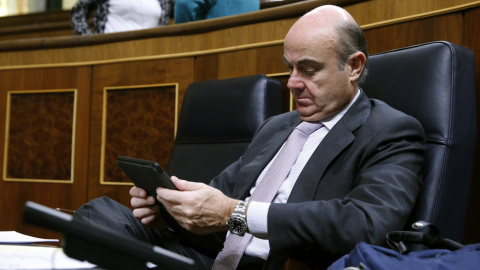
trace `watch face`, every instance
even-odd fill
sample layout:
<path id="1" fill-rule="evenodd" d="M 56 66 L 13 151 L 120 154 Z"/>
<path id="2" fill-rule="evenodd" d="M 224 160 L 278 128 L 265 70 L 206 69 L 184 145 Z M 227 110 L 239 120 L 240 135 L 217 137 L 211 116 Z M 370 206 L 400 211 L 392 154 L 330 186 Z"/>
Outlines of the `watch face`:
<path id="1" fill-rule="evenodd" d="M 229 226 L 231 233 L 238 234 L 244 234 L 245 230 L 245 221 L 239 218 L 231 218 L 229 222 Z"/>

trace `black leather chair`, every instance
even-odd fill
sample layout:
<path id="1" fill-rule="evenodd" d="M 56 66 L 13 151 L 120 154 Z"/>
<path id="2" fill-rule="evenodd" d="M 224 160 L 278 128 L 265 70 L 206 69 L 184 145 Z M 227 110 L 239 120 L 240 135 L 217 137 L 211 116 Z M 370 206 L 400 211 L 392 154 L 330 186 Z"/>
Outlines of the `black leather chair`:
<path id="1" fill-rule="evenodd" d="M 413 221 L 423 220 L 437 225 L 441 235 L 459 242 L 463 242 L 463 238 L 470 185 L 472 175 L 477 131 L 475 78 L 473 53 L 470 49 L 446 42 L 438 41 L 419 45 L 378 54 L 370 56 L 370 70 L 367 79 L 361 86 L 370 98 L 377 98 L 402 111 L 418 119 L 424 127 L 427 140 L 423 173 L 424 186 L 417 203 L 406 230 Z"/>
<path id="2" fill-rule="evenodd" d="M 261 74 L 228 79 L 193 82 L 188 88 L 184 98 L 179 120 L 175 142 L 167 170 L 170 175 L 174 175 L 182 179 L 207 183 L 229 165 L 241 156 L 250 142 L 257 128 L 268 118 L 284 111 L 282 86 L 280 82 Z"/>

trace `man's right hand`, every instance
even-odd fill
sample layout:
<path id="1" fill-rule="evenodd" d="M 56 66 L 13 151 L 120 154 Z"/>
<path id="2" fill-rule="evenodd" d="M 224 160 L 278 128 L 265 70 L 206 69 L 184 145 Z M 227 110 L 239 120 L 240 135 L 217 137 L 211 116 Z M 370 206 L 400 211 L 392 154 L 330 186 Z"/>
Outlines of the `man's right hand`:
<path id="1" fill-rule="evenodd" d="M 133 216 L 141 221 L 142 224 L 155 229 L 159 229 L 159 230 L 168 228 L 167 224 L 161 216 L 159 206 L 155 204 L 155 198 L 152 196 L 147 196 L 146 191 L 135 186 L 130 189 L 131 201 L 131 205 L 134 209 L 133 212 Z"/>

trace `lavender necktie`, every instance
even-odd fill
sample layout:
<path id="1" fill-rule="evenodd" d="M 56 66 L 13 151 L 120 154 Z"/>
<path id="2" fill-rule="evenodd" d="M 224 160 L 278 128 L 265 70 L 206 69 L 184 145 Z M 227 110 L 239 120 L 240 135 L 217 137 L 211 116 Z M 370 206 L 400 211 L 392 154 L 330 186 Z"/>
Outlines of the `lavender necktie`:
<path id="1" fill-rule="evenodd" d="M 304 122 L 299 124 L 290 135 L 285 144 L 256 188 L 251 196 L 250 201 L 268 202 L 272 202 L 277 192 L 289 173 L 310 134 L 322 126 L 320 122 Z M 212 267 L 212 270 L 235 269 L 244 253 L 247 246 L 250 242 L 252 235 L 247 232 L 243 237 L 233 234 L 229 234 L 225 241 L 223 250 L 218 254 Z"/>

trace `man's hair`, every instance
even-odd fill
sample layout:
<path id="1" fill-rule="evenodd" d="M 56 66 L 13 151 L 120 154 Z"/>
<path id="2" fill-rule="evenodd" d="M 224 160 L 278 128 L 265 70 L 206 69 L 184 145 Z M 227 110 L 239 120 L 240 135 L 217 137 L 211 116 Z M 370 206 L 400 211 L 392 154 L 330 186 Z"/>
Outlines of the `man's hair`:
<path id="1" fill-rule="evenodd" d="M 368 49 L 366 40 L 364 34 L 362 30 L 356 23 L 350 22 L 339 23 L 335 28 L 338 36 L 338 48 L 339 66 L 340 70 L 343 70 L 346 62 L 351 55 L 359 51 L 365 54 L 366 58 L 366 63 L 363 71 L 358 80 L 359 83 L 362 83 L 367 75 L 368 71 Z"/>

